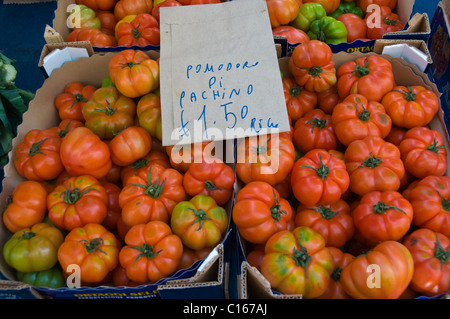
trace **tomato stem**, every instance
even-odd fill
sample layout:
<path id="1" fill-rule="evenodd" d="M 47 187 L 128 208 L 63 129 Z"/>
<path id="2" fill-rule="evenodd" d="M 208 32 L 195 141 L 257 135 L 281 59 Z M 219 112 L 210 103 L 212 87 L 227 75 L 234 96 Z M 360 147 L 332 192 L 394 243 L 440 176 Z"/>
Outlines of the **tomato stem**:
<path id="1" fill-rule="evenodd" d="M 102 238 L 94 238 L 89 242 L 86 240 L 81 240 L 78 242 L 83 242 L 87 252 L 90 253 L 92 253 L 96 251 L 99 251 L 104 254 L 106 255 L 108 254 L 97 246 L 104 245 L 104 242 Z"/>
<path id="2" fill-rule="evenodd" d="M 40 148 L 43 143 L 47 138 L 45 138 L 41 140 L 32 144 L 29 151 L 28 156 L 33 156 L 39 153 L 45 155 L 47 155 L 41 151 L 40 152 Z"/>
<path id="3" fill-rule="evenodd" d="M 392 26 L 397 24 L 399 22 L 395 19 L 389 19 L 388 17 L 384 17 L 383 19 L 383 23 L 387 25 L 392 25 Z"/>
<path id="4" fill-rule="evenodd" d="M 164 188 L 164 187 L 166 180 L 165 178 L 161 184 L 160 185 L 160 180 L 161 176 L 158 176 L 158 180 L 154 183 L 152 185 L 151 180 L 151 168 L 150 166 L 149 171 L 147 177 L 147 185 L 141 184 L 131 184 L 127 186 L 134 186 L 141 187 L 145 189 L 146 189 L 144 193 L 149 196 L 153 198 L 158 198 L 161 194 Z"/>
<path id="5" fill-rule="evenodd" d="M 188 208 L 190 211 L 191 209 L 196 217 L 196 218 L 188 227 L 188 228 L 192 226 L 198 222 L 199 224 L 198 230 L 197 228 L 196 231 L 200 231 L 202 227 L 205 220 L 211 220 L 208 216 L 207 218 L 206 212 L 202 209 L 196 210 L 192 208 Z"/>
<path id="6" fill-rule="evenodd" d="M 379 166 L 383 161 L 380 157 L 377 157 L 371 154 L 370 154 L 368 158 L 363 162 L 362 162 L 360 167 L 367 166 L 365 167 L 371 168 L 375 168 Z"/>
<path id="7" fill-rule="evenodd" d="M 442 200 L 441 203 L 442 208 L 446 211 L 450 211 L 450 199 L 446 199 L 439 191 L 438 193 Z"/>
<path id="8" fill-rule="evenodd" d="M 313 132 L 315 127 L 316 127 L 320 130 L 321 130 L 326 127 L 327 121 L 327 119 L 323 119 L 315 118 L 311 120 L 305 123 L 308 124 L 312 124 L 312 127 L 311 132 Z"/>
<path id="9" fill-rule="evenodd" d="M 140 25 L 139 23 L 137 27 L 136 25 L 136 28 L 132 29 L 132 34 L 135 39 L 139 39 L 141 37 L 141 33 L 139 29 Z"/>
<path id="10" fill-rule="evenodd" d="M 323 216 L 321 217 L 328 220 L 331 219 L 338 214 L 339 214 L 339 210 L 338 212 L 334 212 L 333 210 L 328 207 L 322 206 L 317 207 L 319 208 L 313 208 L 311 209 L 318 212 Z"/>
<path id="11" fill-rule="evenodd" d="M 343 269 L 337 266 L 334 269 L 333 273 L 331 274 L 331 278 L 336 282 L 340 282 L 341 274 L 341 273 Z"/>
<path id="12" fill-rule="evenodd" d="M 292 105 L 293 98 L 297 97 L 300 93 L 302 90 L 303 89 L 299 86 L 293 86 L 289 89 L 290 97 L 290 102 Z"/>
<path id="13" fill-rule="evenodd" d="M 33 232 L 25 232 L 18 238 L 21 239 L 27 239 L 27 240 L 32 238 L 36 236 L 37 234 Z"/>
<path id="14" fill-rule="evenodd" d="M 427 150 L 434 152 L 436 154 L 438 154 L 440 148 L 444 148 L 445 150 L 445 146 L 443 145 L 437 146 L 438 142 L 435 137 L 434 140 L 432 144 L 427 147 Z"/>
<path id="15" fill-rule="evenodd" d="M 322 181 L 326 178 L 329 172 L 329 167 L 323 164 L 322 158 L 320 153 L 319 155 L 320 161 L 321 166 L 318 168 L 317 169 L 313 167 L 309 166 L 303 166 L 301 167 L 306 167 L 315 170 L 318 176 L 321 177 Z"/>
<path id="16" fill-rule="evenodd" d="M 358 105 L 357 102 L 355 107 L 358 113 L 358 117 L 361 121 L 366 122 L 370 119 L 371 112 L 364 107 L 364 105 L 361 105 L 362 109 L 361 113 L 358 109 Z"/>
<path id="17" fill-rule="evenodd" d="M 323 71 L 321 67 L 317 66 L 315 66 L 308 69 L 308 74 L 314 77 L 320 77 L 320 75 Z"/>
<path id="18" fill-rule="evenodd" d="M 369 61 L 366 57 L 365 62 L 365 66 L 361 66 L 357 64 L 355 65 L 355 69 L 352 74 L 352 75 L 356 75 L 355 74 L 360 78 L 369 74 L 370 72 L 369 68 L 368 67 Z"/>
<path id="19" fill-rule="evenodd" d="M 407 87 L 408 89 L 408 91 L 400 90 L 395 90 L 393 91 L 401 93 L 405 96 L 404 97 L 408 102 L 415 101 L 416 97 L 416 93 L 413 92 L 411 87 Z"/>
<path id="20" fill-rule="evenodd" d="M 389 206 L 382 202 L 383 201 L 378 201 L 378 203 L 374 205 L 373 206 L 373 211 L 378 214 L 382 214 L 386 212 L 389 209 L 394 209 L 400 211 L 406 215 L 407 215 L 407 213 L 401 209 L 397 207 L 393 206 Z"/>
<path id="21" fill-rule="evenodd" d="M 76 95 L 72 95 L 74 96 L 74 100 L 71 106 L 72 108 L 76 103 L 81 102 L 86 102 L 89 100 L 85 98 L 84 97 L 82 94 L 74 94 Z"/>
<path id="22" fill-rule="evenodd" d="M 107 105 L 106 109 L 103 109 L 95 108 L 95 111 L 102 112 L 106 114 L 107 116 L 111 116 L 115 113 L 116 109 L 117 108 L 112 108 L 108 100 L 106 98 L 105 100 L 107 104 Z"/>
<path id="23" fill-rule="evenodd" d="M 209 181 L 205 181 L 205 187 L 208 191 L 219 190 L 223 188 L 221 188 L 216 186 L 213 182 L 208 180 Z"/>
<path id="24" fill-rule="evenodd" d="M 275 198 L 275 203 L 271 208 L 271 215 L 273 219 L 277 222 L 281 219 L 281 215 L 286 215 L 287 213 L 287 211 L 281 209 L 281 205 L 277 196 L 276 195 L 275 190 L 273 190 L 274 200 Z"/>
<path id="25" fill-rule="evenodd" d="M 435 258 L 439 259 L 441 262 L 441 270 L 442 272 L 443 265 L 447 263 L 450 259 L 450 245 L 446 252 L 442 246 L 437 235 L 438 234 L 435 234 L 436 238 L 436 243 Z"/>
<path id="26" fill-rule="evenodd" d="M 61 130 L 58 134 L 58 136 L 62 138 L 66 136 L 69 131 L 68 129 L 71 123 L 71 120 L 69 120 L 69 121 L 65 128 Z"/>
<path id="27" fill-rule="evenodd" d="M 153 251 L 154 247 L 153 246 L 146 243 L 142 243 L 144 244 L 141 246 L 128 246 L 125 248 L 133 248 L 141 252 L 136 258 L 134 262 L 136 263 L 139 258 L 144 257 L 151 259 L 157 256 L 162 250 L 162 249 L 156 252 Z"/>
<path id="28" fill-rule="evenodd" d="M 304 268 L 305 278 L 308 278 L 307 273 L 307 268 L 309 263 L 311 259 L 311 255 L 310 257 L 307 250 L 304 246 L 303 247 L 297 238 L 297 243 L 299 247 L 299 249 L 294 248 L 293 250 L 293 254 L 291 256 L 294 260 L 297 266 Z"/>
<path id="29" fill-rule="evenodd" d="M 60 197 L 61 196 L 64 196 L 64 202 L 71 205 L 75 204 L 81 197 L 89 191 L 92 190 L 98 190 L 94 188 L 88 188 L 81 192 L 79 188 L 77 188 L 71 189 L 71 185 L 67 186 L 65 191 L 61 193 Z"/>

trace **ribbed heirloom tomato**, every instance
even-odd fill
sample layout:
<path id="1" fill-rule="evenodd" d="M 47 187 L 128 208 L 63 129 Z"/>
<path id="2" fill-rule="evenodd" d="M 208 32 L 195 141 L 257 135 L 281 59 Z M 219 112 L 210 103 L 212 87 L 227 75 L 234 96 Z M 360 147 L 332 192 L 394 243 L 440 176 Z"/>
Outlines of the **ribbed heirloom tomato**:
<path id="1" fill-rule="evenodd" d="M 160 96 L 155 93 L 150 93 L 145 95 L 140 98 L 137 104 L 136 113 L 138 120 L 139 126 L 143 127 L 149 132 L 151 136 L 156 138 L 162 142 L 162 128 L 161 111 L 161 107 Z"/>
<path id="2" fill-rule="evenodd" d="M 29 228 L 25 228 L 13 234 L 6 242 L 3 247 L 3 256 L 6 263 L 10 266 L 18 271 L 25 272 L 41 271 L 50 269 L 58 262 L 57 255 L 57 251 L 64 239 L 62 232 L 58 228 L 53 227 L 46 223 L 38 223 Z"/>
<path id="3" fill-rule="evenodd" d="M 422 86 L 412 86 L 408 87 L 402 86 L 396 86 L 384 96 L 381 102 L 384 106 L 387 112 L 391 118 L 394 124 L 400 127 L 410 128 L 414 127 L 427 125 L 437 113 L 439 109 L 439 100 L 433 91 L 429 90 Z"/>
<path id="4" fill-rule="evenodd" d="M 367 136 L 376 136 L 384 138 L 388 135 L 391 129 L 392 123 L 391 119 L 386 113 L 384 106 L 380 102 L 370 101 L 364 96 L 360 94 L 350 94 L 340 103 L 335 106 L 332 113 L 331 120 L 335 133 L 340 142 L 347 146 L 353 141 L 362 139 Z"/>
<path id="5" fill-rule="evenodd" d="M 305 3 L 313 2 L 321 5 L 325 10 L 328 15 L 335 11 L 339 6 L 340 2 L 340 0 L 303 0 L 304 4 Z"/>
<path id="6" fill-rule="evenodd" d="M 102 139 L 111 139 L 123 129 L 134 124 L 134 117 L 136 113 L 136 104 L 132 99 L 123 95 L 114 87 L 104 87 L 96 90 L 90 100 L 83 106 L 83 115 L 86 121 L 85 126 Z"/>
<path id="7" fill-rule="evenodd" d="M 371 241 L 378 242 L 391 240 L 400 241 L 410 228 L 413 217 L 413 208 L 410 202 L 399 193 L 395 191 L 372 191 L 362 196 L 352 212 L 353 220 L 357 229 L 358 229 L 362 236 Z"/>
<path id="8" fill-rule="evenodd" d="M 177 270 L 181 260 L 183 252 L 183 245 L 181 240 L 177 235 L 173 234 L 169 225 L 164 222 L 158 221 L 150 221 L 150 222 L 133 226 L 126 235 L 125 240 L 126 245 L 121 249 L 119 257 L 120 265 L 125 268 L 127 277 L 131 280 L 138 283 L 155 282 L 172 274 Z"/>
<path id="9" fill-rule="evenodd" d="M 394 78 L 391 63 L 383 57 L 375 55 L 368 55 L 370 56 L 360 57 L 353 61 L 346 62 L 339 67 L 336 74 L 337 76 L 337 85 L 339 96 L 343 99 L 349 95 L 355 93 L 363 95 L 370 101 L 381 101 L 384 95 L 392 90 L 394 86 Z"/>
<path id="10" fill-rule="evenodd" d="M 295 198 L 301 203 L 307 206 L 322 205 L 327 205 L 336 202 L 346 192 L 349 187 L 350 179 L 343 160 L 322 149 L 313 149 L 296 161 L 291 173 L 291 184 Z"/>
<path id="11" fill-rule="evenodd" d="M 62 144 L 61 139 L 58 134 L 50 129 L 46 129 L 42 130 L 38 129 L 32 129 L 25 134 L 23 141 L 14 148 L 14 164 L 16 169 L 19 174 L 29 180 L 42 181 L 50 180 L 56 178 L 64 169 L 63 163 L 61 161 L 60 153 Z"/>
<path id="12" fill-rule="evenodd" d="M 316 298 L 323 294 L 329 285 L 331 275 L 334 269 L 334 260 L 328 249 L 322 236 L 310 228 L 306 227 L 297 227 L 291 231 L 287 230 L 277 232 L 269 238 L 265 246 L 265 254 L 261 262 L 261 272 L 271 285 L 272 289 L 276 290 L 284 294 L 299 294 L 306 298 Z"/>
<path id="13" fill-rule="evenodd" d="M 157 61 L 149 57 L 144 51 L 128 49 L 117 54 L 110 60 L 108 68 L 110 77 L 120 93 L 128 97 L 133 98 L 139 97 L 156 90 L 159 86 L 159 65 Z"/>
<path id="14" fill-rule="evenodd" d="M 368 20 L 373 19 L 373 15 L 369 12 L 366 16 L 365 21 L 368 26 L 367 31 L 367 38 L 372 39 L 381 39 L 385 33 L 395 32 L 403 30 L 404 26 L 401 21 L 398 15 L 392 12 L 390 8 L 386 6 L 380 6 L 380 21 L 379 28 L 376 24 L 370 25 Z M 378 12 L 371 11 L 376 14 Z"/>
<path id="15" fill-rule="evenodd" d="M 65 169 L 70 175 L 74 176 L 83 174 L 87 174 L 97 178 L 101 178 L 107 175 L 111 168 L 112 163 L 110 157 L 110 153 L 108 145 L 105 143 L 89 129 L 85 127 L 78 127 L 68 133 L 62 141 L 61 146 L 60 156 Z"/>
<path id="16" fill-rule="evenodd" d="M 450 243 L 449 238 L 440 233 L 435 232 L 429 229 L 423 228 L 416 230 L 403 239 L 403 244 L 407 247 L 411 254 L 414 261 L 414 274 L 410 285 L 412 289 L 427 296 L 435 296 L 447 292 L 450 288 Z"/>
<path id="17" fill-rule="evenodd" d="M 327 247 L 332 256 L 334 261 L 335 267 L 331 276 L 330 282 L 325 292 L 318 298 L 321 299 L 349 299 L 351 298 L 345 291 L 342 286 L 341 279 L 341 275 L 342 269 L 346 267 L 355 257 L 348 253 L 344 252 L 340 249 L 335 247 Z"/>
<path id="18" fill-rule="evenodd" d="M 138 175 L 138 171 L 143 171 L 148 172 L 151 165 L 157 164 L 166 168 L 170 168 L 170 164 L 169 159 L 166 153 L 162 151 L 152 149 L 145 157 L 141 158 L 129 165 L 121 168 L 121 177 L 122 185 L 126 185 L 128 178 L 134 175 Z"/>
<path id="19" fill-rule="evenodd" d="M 400 151 L 394 144 L 387 142 L 380 137 L 369 136 L 361 140 L 356 140 L 350 143 L 345 152 L 344 157 L 348 173 L 350 176 L 350 189 L 355 193 L 361 196 L 371 191 L 377 190 L 379 191 L 392 190 L 396 191 L 399 189 L 401 180 L 406 172 L 400 156 Z"/>
<path id="20" fill-rule="evenodd" d="M 77 0 L 76 2 L 79 4 L 83 4 L 90 8 L 94 10 L 109 10 L 113 8 L 117 1 L 118 0 Z"/>
<path id="21" fill-rule="evenodd" d="M 129 15 L 137 15 L 141 13 L 151 13 L 153 6 L 153 2 L 150 0 L 118 0 L 114 7 L 114 13 L 117 20 L 121 20 Z"/>
<path id="22" fill-rule="evenodd" d="M 408 198 L 412 205 L 414 210 L 413 224 L 419 227 L 428 228 L 436 232 L 439 232 L 450 238 L 450 177 L 446 176 L 428 176 L 423 179 L 418 181 L 410 190 Z"/>
<path id="23" fill-rule="evenodd" d="M 125 22 L 120 24 L 117 29 L 116 34 L 118 38 L 118 45 L 121 46 L 127 46 L 127 47 L 135 45 L 140 46 L 146 46 L 150 45 L 157 46 L 160 44 L 160 33 L 159 24 L 156 18 L 148 13 L 140 13 L 130 22 Z"/>
<path id="24" fill-rule="evenodd" d="M 297 212 L 295 215 L 295 224 L 297 227 L 304 226 L 311 228 L 320 234 L 324 239 L 327 247 L 341 247 L 349 240 L 353 237 L 354 231 L 354 226 L 352 218 L 350 214 L 350 207 L 344 200 L 340 199 L 329 205 L 321 205 L 308 207 L 304 205 L 299 205 L 297 208 Z"/>
<path id="25" fill-rule="evenodd" d="M 447 151 L 444 144 L 444 140 L 442 135 L 439 131 L 431 129 L 427 127 L 417 127 L 409 130 L 405 133 L 403 138 L 399 145 L 402 159 L 407 171 L 417 178 L 421 179 L 429 175 L 440 176 L 444 175 L 447 170 Z"/>
<path id="26" fill-rule="evenodd" d="M 204 158 L 201 163 L 192 163 L 189 167 L 188 171 L 183 175 L 183 185 L 186 191 L 189 196 L 202 195 L 206 195 L 211 197 L 216 201 L 218 205 L 225 205 L 231 197 L 233 193 L 233 188 L 235 180 L 234 170 L 228 165 L 219 159 L 210 157 L 212 158 Z"/>
<path id="27" fill-rule="evenodd" d="M 178 235 L 186 247 L 195 250 L 199 250 L 215 246 L 219 243 L 228 226 L 228 220 L 227 211 L 222 207 L 218 205 L 212 197 L 205 195 L 196 195 L 188 201 L 182 201 L 175 206 L 171 215 L 170 226 L 174 234 Z"/>
<path id="28" fill-rule="evenodd" d="M 14 233 L 24 228 L 32 227 L 33 225 L 43 221 L 44 218 L 47 211 L 47 192 L 43 185 L 35 181 L 23 181 L 16 186 L 13 192 L 11 199 L 3 213 L 3 223 L 10 232 Z"/>
<path id="29" fill-rule="evenodd" d="M 294 123 L 306 113 L 314 109 L 317 104 L 317 93 L 309 91 L 301 87 L 296 83 L 292 77 L 283 76 L 282 80 L 284 93 L 288 114 L 292 122 Z"/>
<path id="30" fill-rule="evenodd" d="M 330 47 L 324 42 L 317 40 L 312 40 L 295 47 L 289 60 L 288 65 L 289 70 L 299 85 L 305 88 L 309 91 L 317 92 L 321 92 L 325 91 L 337 83 L 335 64 L 332 60 L 332 52 Z"/>
<path id="31" fill-rule="evenodd" d="M 272 28 L 277 27 L 281 25 L 287 25 L 296 18 L 299 10 L 299 6 L 296 0 L 267 0 L 267 5 L 268 13 L 270 21 Z"/>
<path id="32" fill-rule="evenodd" d="M 117 43 L 116 39 L 112 36 L 104 33 L 100 30 L 95 28 L 79 28 L 73 30 L 66 38 L 66 42 L 70 42 L 89 41 L 93 47 L 116 47 Z"/>
<path id="33" fill-rule="evenodd" d="M 64 92 L 58 95 L 55 100 L 55 105 L 59 113 L 60 120 L 70 119 L 84 122 L 85 120 L 83 116 L 82 111 L 84 105 L 92 96 L 96 89 L 96 87 L 89 85 L 84 85 L 79 82 L 72 82 L 65 86 Z"/>
<path id="34" fill-rule="evenodd" d="M 165 0 L 163 1 L 158 3 L 156 2 L 153 3 L 154 7 L 153 5 L 152 11 L 151 13 L 153 17 L 155 17 L 158 22 L 159 22 L 159 16 L 160 8 L 163 7 L 171 7 L 182 6 L 182 5 L 179 1 L 173 0 Z"/>
<path id="35" fill-rule="evenodd" d="M 265 243 L 270 236 L 277 232 L 282 230 L 291 229 L 294 224 L 292 208 L 287 200 L 280 197 L 279 193 L 269 184 L 265 182 L 256 181 L 247 184 L 240 190 L 236 197 L 235 204 L 232 211 L 232 218 L 241 236 L 249 242 L 257 244 Z"/>
<path id="36" fill-rule="evenodd" d="M 131 126 L 125 128 L 112 138 L 109 144 L 111 155 L 111 159 L 114 164 L 121 166 L 125 166 L 130 165 L 141 158 L 145 157 L 151 150 L 152 146 L 152 140 L 151 136 L 144 128 L 136 126 Z"/>
<path id="37" fill-rule="evenodd" d="M 91 283 L 98 283 L 103 281 L 117 266 L 119 262 L 119 252 L 121 248 L 121 244 L 113 233 L 109 232 L 106 228 L 99 224 L 91 223 L 81 227 L 74 228 L 65 238 L 58 250 L 58 260 L 64 272 L 68 275 L 70 274 L 70 265 L 78 265 L 80 268 L 80 278 L 82 282 Z"/>
<path id="38" fill-rule="evenodd" d="M 183 175 L 171 167 L 167 169 L 154 163 L 147 171 L 138 171 L 136 176 L 131 176 L 126 182 L 119 196 L 119 204 L 122 209 L 122 218 L 125 224 L 131 227 L 137 224 L 142 224 L 154 220 L 158 220 L 169 223 L 173 209 L 177 203 L 185 200 L 186 194 L 183 185 Z"/>
<path id="39" fill-rule="evenodd" d="M 275 185 L 283 181 L 289 174 L 294 164 L 295 158 L 295 148 L 289 131 L 278 134 L 272 134 L 248 137 L 240 141 L 237 148 L 237 155 L 236 172 L 239 179 L 246 183 L 253 181 L 264 181 L 272 185 Z"/>
<path id="40" fill-rule="evenodd" d="M 272 29 L 272 34 L 275 36 L 280 36 L 285 37 L 290 44 L 296 44 L 300 43 L 307 42 L 310 40 L 307 34 L 303 31 L 292 26 L 288 25 L 280 25 L 280 26 L 273 28 Z"/>
<path id="41" fill-rule="evenodd" d="M 396 241 L 386 241 L 379 244 L 365 254 L 357 256 L 351 263 L 344 267 L 341 273 L 341 282 L 345 292 L 355 299 L 395 299 L 399 298 L 409 285 L 413 276 L 414 264 L 411 254 L 405 246 Z"/>
<path id="42" fill-rule="evenodd" d="M 58 227 L 64 229 L 71 230 L 78 227 L 81 227 L 89 223 L 96 223 L 101 224 L 107 215 L 107 208 L 108 198 L 105 189 L 97 179 L 89 175 L 81 175 L 67 179 L 62 185 L 57 185 L 53 192 L 48 195 L 47 200 L 47 206 L 49 211 L 48 215 L 51 221 Z"/>

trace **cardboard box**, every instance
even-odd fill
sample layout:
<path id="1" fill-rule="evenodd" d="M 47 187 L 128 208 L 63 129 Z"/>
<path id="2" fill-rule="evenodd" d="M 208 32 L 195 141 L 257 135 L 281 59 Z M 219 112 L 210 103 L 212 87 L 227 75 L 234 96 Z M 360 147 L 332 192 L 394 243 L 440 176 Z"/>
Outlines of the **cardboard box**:
<path id="1" fill-rule="evenodd" d="M 450 70 L 449 66 L 450 56 L 450 0 L 444 0 L 439 3 L 431 23 L 431 34 L 428 43 L 428 48 L 433 62 L 429 69 L 428 73 L 431 79 L 436 83 L 438 90 L 442 93 L 441 98 L 441 106 L 445 115 L 445 123 L 448 130 L 450 127 Z"/>
<path id="2" fill-rule="evenodd" d="M 190 298 L 224 299 L 227 293 L 226 289 L 230 259 L 229 228 L 222 241 L 218 244 L 205 260 L 194 263 L 191 267 L 179 271 L 170 277 L 161 280 L 155 284 L 135 287 L 112 287 L 108 286 L 54 289 L 35 287 L 31 287 L 17 281 L 14 269 L 7 265 L 2 254 L 0 258 L 0 274 L 7 279 L 8 285 L 0 285 L 0 292 L 11 293 L 11 287 L 20 287 L 16 290 L 18 298 L 23 293 L 23 289 L 28 289 L 41 298 L 69 299 L 100 298 L 165 298 L 163 299 L 192 297 Z M 64 87 L 69 83 L 76 81 L 100 87 L 103 79 L 109 75 L 108 66 L 109 61 L 116 53 L 111 52 L 106 54 L 96 54 L 88 58 L 83 58 L 65 63 L 61 68 L 56 69 L 37 92 L 35 98 L 30 102 L 28 111 L 24 113 L 22 124 L 17 127 L 17 136 L 12 140 L 13 149 L 22 141 L 26 133 L 31 129 L 48 129 L 59 123 L 59 116 L 54 104 L 56 96 L 64 91 Z M 5 177 L 2 183 L 3 189 L 0 195 L 0 209 L 3 210 L 10 196 L 17 185 L 24 180 L 17 172 L 14 166 L 14 152 L 9 153 L 9 163 L 4 167 Z M 6 228 L 0 221 L 0 246 L 2 247 L 12 234 Z M 154 59 L 159 58 L 159 52 L 153 51 L 145 51 Z M 232 199 L 224 207 L 230 214 L 232 205 Z M 226 163 L 233 166 L 235 163 Z"/>
<path id="3" fill-rule="evenodd" d="M 302 295 L 285 295 L 271 289 L 270 283 L 268 282 L 257 268 L 250 266 L 246 258 L 247 248 L 252 246 L 239 236 L 238 229 L 236 232 L 236 239 L 238 243 L 240 251 L 236 257 L 241 259 L 239 271 L 234 279 L 238 282 L 238 293 L 240 299 L 302 299 Z M 394 73 L 394 79 L 397 84 L 406 86 L 415 85 L 421 85 L 431 90 L 439 96 L 441 96 L 435 84 L 429 79 L 425 73 L 419 71 L 417 67 L 399 58 L 394 58 L 388 55 L 381 55 L 391 62 Z M 450 148 L 449 134 L 444 124 L 444 113 L 441 108 L 438 113 L 430 123 L 429 127 L 437 130 L 446 138 L 445 143 L 446 148 Z M 345 62 L 354 60 L 359 57 L 378 54 L 374 52 L 368 53 L 362 53 L 360 52 L 352 53 L 341 52 L 333 55 L 333 60 L 337 68 Z M 284 75 L 290 75 L 288 67 L 289 57 L 279 58 L 280 70 Z M 236 195 L 244 185 L 238 179 L 237 184 Z M 450 176 L 450 169 L 445 175 Z M 428 298 L 419 296 L 416 298 Z M 438 298 L 443 296 L 441 295 L 435 297 Z M 448 160 L 450 166 L 450 157 Z"/>
<path id="4" fill-rule="evenodd" d="M 398 0 L 396 10 L 393 11 L 398 14 L 401 22 L 403 23 L 404 27 L 402 31 L 388 33 L 383 36 L 383 39 L 403 39 L 407 40 L 410 39 L 427 41 L 430 34 L 430 27 L 428 15 L 425 13 L 417 13 L 413 14 L 414 0 Z M 365 41 L 361 40 L 357 40 L 351 43 L 329 44 L 329 45 L 333 53 L 344 52 L 352 53 L 353 52 L 361 52 L 365 53 L 374 51 L 374 47 L 376 40 Z M 298 44 L 289 44 L 288 51 L 289 55 Z"/>

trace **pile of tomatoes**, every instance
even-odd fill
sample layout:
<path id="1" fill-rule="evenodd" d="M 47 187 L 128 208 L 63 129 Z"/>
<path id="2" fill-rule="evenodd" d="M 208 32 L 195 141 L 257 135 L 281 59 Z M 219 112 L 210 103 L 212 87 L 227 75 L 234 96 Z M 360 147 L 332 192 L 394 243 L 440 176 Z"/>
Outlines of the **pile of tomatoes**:
<path id="1" fill-rule="evenodd" d="M 160 46 L 159 8 L 166 7 L 220 3 L 222 0 L 108 0 L 76 0 L 76 6 L 73 7 L 68 18 L 72 26 L 72 30 L 66 39 L 67 42 L 86 41 L 90 41 L 93 47 L 111 47 L 122 46 L 126 47 L 137 46 L 143 47 L 148 46 Z"/>
<path id="2" fill-rule="evenodd" d="M 109 74 L 100 87 L 75 82 L 69 83 L 54 101 L 60 120 L 59 125 L 45 129 L 31 129 L 14 149 L 13 165 L 24 180 L 16 187 L 2 216 L 5 227 L 12 233 L 3 247 L 3 257 L 7 264 L 17 271 L 17 277 L 28 284 L 53 288 L 65 287 L 67 278 L 78 268 L 82 286 L 112 285 L 117 286 L 134 286 L 154 283 L 192 265 L 196 261 L 204 259 L 223 239 L 228 228 L 229 218 L 225 206 L 232 196 L 235 179 L 234 169 L 213 155 L 206 157 L 194 147 L 174 148 L 161 146 L 161 109 L 159 93 L 159 62 L 142 51 L 128 49 L 114 55 L 109 62 Z"/>
<path id="3" fill-rule="evenodd" d="M 420 85 L 404 86 L 395 82 L 392 65 L 388 59 L 374 54 L 362 56 L 336 67 L 333 61 L 330 47 L 322 41 L 312 40 L 296 46 L 288 62 L 289 74 L 282 75 L 287 111 L 291 121 L 291 131 L 259 137 L 257 141 L 239 144 L 237 151 L 236 173 L 242 186 L 237 192 L 232 218 L 246 247 L 246 257 L 249 264 L 257 268 L 269 282 L 273 290 L 286 294 L 301 295 L 305 298 L 401 298 L 421 295 L 434 296 L 448 292 L 450 288 L 450 177 L 446 175 L 447 163 L 446 136 L 428 126 L 439 110 L 439 100 L 434 92 Z M 253 156 L 253 162 L 243 160 Z"/>
<path id="4" fill-rule="evenodd" d="M 336 44 L 361 40 L 365 41 L 382 38 L 384 34 L 403 30 L 404 26 L 399 17 L 394 11 L 397 6 L 397 0 L 266 0 L 273 34 L 286 37 L 290 44 L 302 43 L 313 39 L 332 44 Z M 377 9 L 372 9 L 371 5 L 378 5 Z"/>

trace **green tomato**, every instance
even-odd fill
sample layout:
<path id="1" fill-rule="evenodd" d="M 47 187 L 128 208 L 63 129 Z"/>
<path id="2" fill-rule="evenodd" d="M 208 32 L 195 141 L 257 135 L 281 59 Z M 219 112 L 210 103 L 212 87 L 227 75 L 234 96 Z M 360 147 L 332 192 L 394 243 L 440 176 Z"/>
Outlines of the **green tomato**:
<path id="1" fill-rule="evenodd" d="M 72 9 L 70 13 L 70 17 L 75 28 L 90 28 L 101 29 L 101 23 L 100 19 L 96 16 L 96 12 L 85 5 L 75 5 Z"/>
<path id="2" fill-rule="evenodd" d="M 347 30 L 343 22 L 337 20 L 332 17 L 328 16 L 315 21 L 311 24 L 310 31 L 307 33 L 311 40 L 319 40 L 331 44 L 337 44 L 347 42 Z"/>
<path id="3" fill-rule="evenodd" d="M 17 277 L 20 281 L 35 287 L 59 288 L 66 287 L 66 282 L 63 275 L 61 269 L 56 266 L 47 270 L 35 272 L 23 272 L 17 271 Z"/>
<path id="4" fill-rule="evenodd" d="M 299 11 L 297 16 L 291 23 L 292 26 L 305 32 L 309 31 L 311 23 L 316 20 L 320 19 L 327 16 L 326 12 L 322 5 L 313 2 L 309 2 L 304 4 L 300 6 Z"/>
<path id="5" fill-rule="evenodd" d="M 328 15 L 336 19 L 339 16 L 346 13 L 351 13 L 356 15 L 362 19 L 363 19 L 364 15 L 364 14 L 361 8 L 356 5 L 356 2 L 341 2 L 339 6 L 335 11 Z"/>
<path id="6" fill-rule="evenodd" d="M 60 230 L 45 223 L 38 223 L 30 228 L 26 228 L 14 233 L 10 239 L 3 245 L 3 256 L 6 263 L 10 266 L 18 271 L 25 272 L 30 272 L 47 270 L 53 267 L 57 262 L 57 255 L 58 249 L 64 240 L 63 234 Z"/>

